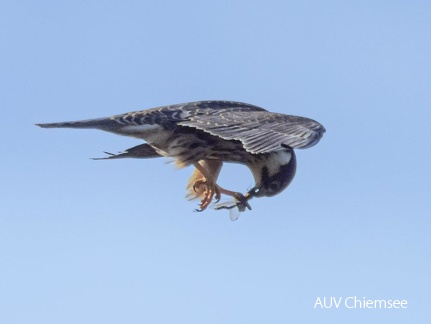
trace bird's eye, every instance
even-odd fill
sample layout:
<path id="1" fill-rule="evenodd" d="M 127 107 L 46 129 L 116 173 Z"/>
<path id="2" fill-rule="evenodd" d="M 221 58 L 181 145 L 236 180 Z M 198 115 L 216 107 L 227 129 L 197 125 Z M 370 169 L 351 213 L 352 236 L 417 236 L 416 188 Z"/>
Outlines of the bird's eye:
<path id="1" fill-rule="evenodd" d="M 269 184 L 268 189 L 271 192 L 275 192 L 279 190 L 280 186 L 279 182 L 278 181 L 274 181 Z"/>

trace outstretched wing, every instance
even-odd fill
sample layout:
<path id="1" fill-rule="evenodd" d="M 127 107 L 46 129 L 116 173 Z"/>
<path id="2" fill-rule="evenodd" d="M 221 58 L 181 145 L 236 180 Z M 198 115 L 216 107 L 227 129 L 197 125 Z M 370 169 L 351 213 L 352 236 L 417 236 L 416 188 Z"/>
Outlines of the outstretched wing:
<path id="1" fill-rule="evenodd" d="M 195 128 L 227 140 L 238 140 L 242 142 L 246 150 L 255 154 L 270 152 L 279 149 L 284 146 L 288 146 L 292 148 L 307 148 L 317 144 L 325 131 L 324 127 L 316 121 L 307 118 L 268 112 L 262 108 L 244 103 L 228 101 L 200 101 L 160 107 L 118 115 L 112 117 L 70 122 L 43 124 L 37 125 L 46 128 L 60 127 L 77 128 L 95 128 L 124 135 L 139 137 L 140 133 L 150 130 L 171 129 L 177 126 Z"/>
<path id="2" fill-rule="evenodd" d="M 232 108 L 214 109 L 207 109 L 204 111 L 197 111 L 195 114 L 188 116 L 187 120 L 177 123 L 180 125 L 196 128 L 227 140 L 238 140 L 242 142 L 246 150 L 254 154 L 263 153 L 274 151 L 279 149 L 283 146 L 288 146 L 292 148 L 307 148 L 317 144 L 325 132 L 325 128 L 319 123 L 311 119 L 297 116 L 293 116 L 276 113 L 272 113 L 264 110 L 246 110 L 233 107 Z"/>
<path id="3" fill-rule="evenodd" d="M 158 125 L 168 127 L 182 121 L 189 120 L 189 116 L 204 115 L 217 110 L 231 110 L 247 112 L 252 111 L 266 111 L 262 108 L 244 103 L 227 101 L 199 101 L 193 102 L 164 106 L 143 110 L 130 112 L 109 117 L 74 121 L 50 123 L 40 123 L 35 125 L 45 128 L 78 128 L 97 129 L 115 132 L 125 128 L 146 125 Z"/>

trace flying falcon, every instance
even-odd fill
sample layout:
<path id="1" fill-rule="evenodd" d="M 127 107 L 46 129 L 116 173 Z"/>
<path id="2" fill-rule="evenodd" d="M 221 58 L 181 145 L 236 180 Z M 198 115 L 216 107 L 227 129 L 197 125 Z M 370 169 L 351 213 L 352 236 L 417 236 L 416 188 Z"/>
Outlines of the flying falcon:
<path id="1" fill-rule="evenodd" d="M 179 167 L 193 165 L 195 169 L 188 183 L 187 189 L 189 197 L 201 199 L 198 211 L 204 211 L 214 200 L 218 202 L 223 194 L 235 198 L 230 205 L 223 204 L 216 205 L 216 209 L 228 209 L 237 208 L 240 212 L 251 208 L 248 202 L 253 197 L 271 197 L 283 191 L 293 179 L 296 169 L 296 157 L 293 149 L 310 147 L 318 143 L 325 131 L 324 127 L 316 121 L 302 117 L 269 112 L 262 108 L 245 103 L 228 101 L 200 101 L 160 107 L 103 118 L 68 122 L 36 124 L 44 128 L 79 128 L 98 129 L 117 134 L 143 139 L 146 143 L 136 146 L 116 155 L 110 153 L 105 159 L 122 158 L 153 158 L 162 156 L 173 158 Z M 220 187 L 216 181 L 224 162 L 245 164 L 251 171 L 256 183 L 245 195 Z"/>

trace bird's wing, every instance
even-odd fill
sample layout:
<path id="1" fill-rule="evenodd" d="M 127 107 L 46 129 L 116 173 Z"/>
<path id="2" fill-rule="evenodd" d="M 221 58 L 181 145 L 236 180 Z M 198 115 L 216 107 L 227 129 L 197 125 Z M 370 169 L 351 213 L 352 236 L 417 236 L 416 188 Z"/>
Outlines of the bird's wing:
<path id="1" fill-rule="evenodd" d="M 143 110 L 130 112 L 109 117 L 93 119 L 52 123 L 41 123 L 35 125 L 45 128 L 82 128 L 97 129 L 114 132 L 126 127 L 140 126 L 145 125 L 151 125 L 170 126 L 179 122 L 189 120 L 189 117 L 199 114 L 203 115 L 211 111 L 229 109 L 233 109 L 239 111 L 250 111 L 254 110 L 265 111 L 263 108 L 239 102 L 225 101 L 198 101 L 164 106 Z"/>
<path id="2" fill-rule="evenodd" d="M 246 150 L 254 154 L 270 152 L 279 149 L 284 146 L 288 146 L 292 148 L 307 148 L 316 144 L 320 139 L 325 131 L 324 127 L 316 121 L 307 118 L 268 112 L 262 108 L 244 103 L 228 101 L 200 101 L 160 107 L 118 115 L 112 117 L 69 122 L 42 124 L 37 125 L 46 128 L 60 127 L 75 128 L 95 128 L 120 134 L 134 136 L 142 130 L 139 126 L 144 125 L 149 126 L 153 125 L 168 128 L 178 125 L 198 129 L 227 140 L 238 140 L 242 142 Z M 131 128 L 135 130 L 134 126 L 138 126 L 136 131 L 129 133 Z"/>
<path id="3" fill-rule="evenodd" d="M 195 114 L 188 116 L 187 120 L 177 123 L 180 125 L 196 128 L 227 140 L 238 140 L 242 142 L 246 150 L 254 154 L 270 152 L 281 149 L 281 147 L 286 146 L 293 148 L 307 148 L 317 144 L 326 129 L 319 123 L 313 120 L 307 118 L 268 112 L 262 109 L 240 109 L 234 107 L 232 108 L 197 110 Z"/>

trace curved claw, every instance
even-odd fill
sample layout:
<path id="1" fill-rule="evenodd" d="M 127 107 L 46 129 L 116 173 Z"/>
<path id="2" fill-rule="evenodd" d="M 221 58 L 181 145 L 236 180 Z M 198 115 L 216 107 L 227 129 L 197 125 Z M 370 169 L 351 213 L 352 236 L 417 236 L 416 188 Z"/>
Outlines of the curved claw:
<path id="1" fill-rule="evenodd" d="M 215 191 L 215 195 L 214 200 L 215 198 L 215 203 L 218 203 L 220 201 L 221 197 L 220 189 L 219 189 L 218 185 L 216 185 L 214 191 Z"/>
<path id="2" fill-rule="evenodd" d="M 254 191 L 249 191 L 244 195 L 238 192 L 233 192 L 222 188 L 215 183 L 210 182 L 205 179 L 198 179 L 192 184 L 193 191 L 197 194 L 196 197 L 202 197 L 201 202 L 198 209 L 194 210 L 200 212 L 208 208 L 208 206 L 212 203 L 213 199 L 216 204 L 220 201 L 222 194 L 224 194 L 234 197 L 233 205 L 221 204 L 215 207 L 216 210 L 223 209 L 232 209 L 237 207 L 239 212 L 243 212 L 247 209 L 250 210 L 252 209 L 248 201 L 250 199 L 254 196 Z"/>
<path id="3" fill-rule="evenodd" d="M 204 196 L 201 200 L 201 204 L 199 204 L 199 209 L 196 210 L 201 211 L 202 211 L 206 209 L 211 203 L 213 199 L 213 197 L 216 203 L 220 201 L 221 197 L 221 193 L 220 188 L 217 184 L 210 183 L 205 179 L 201 179 L 194 182 L 192 187 L 194 191 L 194 192 L 198 194 L 197 196 Z M 204 185 L 204 188 L 200 187 Z"/>

